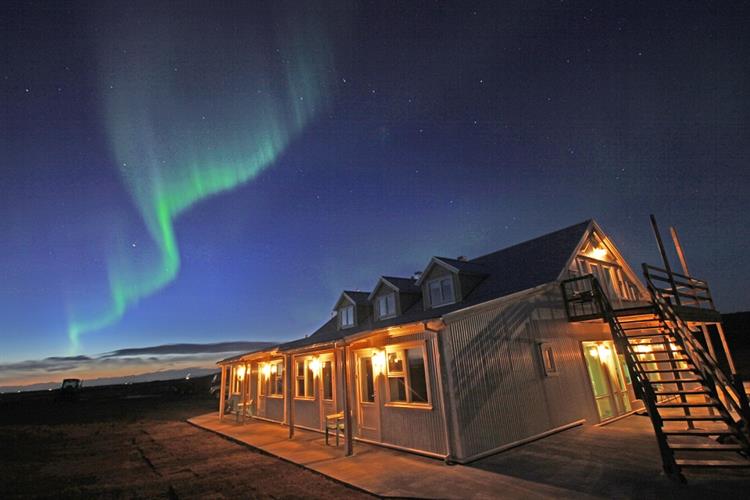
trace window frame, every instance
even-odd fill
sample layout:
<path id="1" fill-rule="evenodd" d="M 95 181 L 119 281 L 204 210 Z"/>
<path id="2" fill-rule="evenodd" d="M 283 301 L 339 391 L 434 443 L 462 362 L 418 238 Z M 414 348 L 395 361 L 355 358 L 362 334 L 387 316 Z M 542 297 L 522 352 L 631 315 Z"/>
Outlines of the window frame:
<path id="1" fill-rule="evenodd" d="M 428 280 L 426 283 L 426 289 L 430 304 L 430 308 L 435 308 L 453 304 L 456 303 L 456 290 L 453 273 Z M 431 287 L 435 283 L 437 283 L 440 290 L 440 294 L 443 301 L 439 303 L 435 303 L 432 296 Z M 447 301 L 443 294 L 443 287 L 442 285 L 443 281 L 449 281 L 452 296 Z"/>
<path id="2" fill-rule="evenodd" d="M 332 356 L 328 356 L 324 357 L 321 357 L 320 390 L 320 397 L 321 401 L 327 402 L 331 402 L 335 401 L 336 386 L 335 381 L 335 364 Z M 324 374 L 325 366 L 328 362 L 330 365 L 331 374 L 330 378 L 331 382 L 331 397 L 326 399 L 325 394 L 325 379 Z"/>
<path id="3" fill-rule="evenodd" d="M 541 364 L 545 377 L 554 377 L 559 376 L 560 372 L 559 369 L 559 365 L 556 358 L 556 353 L 553 344 L 547 341 L 543 341 L 538 343 L 539 354 L 541 359 Z"/>
<path id="4" fill-rule="evenodd" d="M 267 396 L 271 398 L 284 398 L 284 360 L 274 360 L 267 363 L 271 366 L 270 374 L 266 382 L 268 385 L 267 392 Z M 279 388 L 278 384 L 279 378 L 281 382 L 280 385 L 282 391 L 278 392 L 275 390 Z M 273 371 L 273 366 L 276 366 L 276 372 Z"/>
<path id="5" fill-rule="evenodd" d="M 378 319 L 386 319 L 394 317 L 397 315 L 397 305 L 396 292 L 391 290 L 389 293 L 381 294 L 376 297 L 376 308 Z M 387 302 L 390 297 L 393 302 L 393 308 L 392 312 L 388 312 Z M 384 302 L 386 306 L 386 312 L 383 314 L 381 306 Z"/>
<path id="6" fill-rule="evenodd" d="M 415 409 L 432 410 L 433 406 L 429 365 L 429 360 L 426 345 L 426 341 L 417 341 L 385 346 L 385 365 L 383 374 L 386 378 L 385 383 L 385 401 L 384 406 L 389 407 L 410 408 Z M 427 402 L 416 402 L 412 401 L 411 386 L 411 376 L 409 372 L 407 350 L 419 349 L 422 355 Z M 404 382 L 406 395 L 406 401 L 391 401 L 390 378 L 404 378 Z M 402 355 L 403 371 L 391 373 L 389 368 L 388 355 L 393 352 L 398 352 Z"/>
<path id="7" fill-rule="evenodd" d="M 294 386 L 294 399 L 299 400 L 307 400 L 311 401 L 317 399 L 315 393 L 315 386 L 316 374 L 310 369 L 309 365 L 313 358 L 309 356 L 305 357 L 295 358 L 294 369 L 295 367 L 294 376 L 295 383 Z M 303 381 L 304 393 L 303 395 L 298 395 L 299 381 Z M 300 376 L 298 372 L 298 367 L 301 363 L 303 367 L 303 375 Z M 311 395 L 308 395 L 308 389 L 311 389 Z M 310 375 L 310 380 L 308 380 L 308 375 Z"/>
<path id="8" fill-rule="evenodd" d="M 355 315 L 355 304 L 349 304 L 340 308 L 339 309 L 339 325 L 342 329 L 354 327 L 356 322 Z M 344 323 L 345 311 L 351 311 L 351 323 Z"/>

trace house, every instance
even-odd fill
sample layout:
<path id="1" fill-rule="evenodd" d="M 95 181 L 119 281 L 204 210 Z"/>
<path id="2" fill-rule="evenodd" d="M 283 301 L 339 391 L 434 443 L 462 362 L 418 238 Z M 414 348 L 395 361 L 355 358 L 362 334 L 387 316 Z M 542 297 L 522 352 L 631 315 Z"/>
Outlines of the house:
<path id="1" fill-rule="evenodd" d="M 461 463 L 465 463 L 575 425 L 607 422 L 646 406 L 656 416 L 650 404 L 664 404 L 669 395 L 653 393 L 652 388 L 674 383 L 687 362 L 672 359 L 678 339 L 670 340 L 667 350 L 645 343 L 646 334 L 625 339 L 620 322 L 629 318 L 641 335 L 655 324 L 653 289 L 647 289 L 597 222 L 589 220 L 474 259 L 432 256 L 423 271 L 412 277 L 380 276 L 369 291 L 343 291 L 332 307 L 334 314 L 323 326 L 305 338 L 218 362 L 222 369 L 221 418 L 227 412 L 225 393 L 235 412 L 288 425 L 292 437 L 295 427 L 324 432 L 329 416 L 342 412 L 349 452 L 353 439 Z M 713 303 L 709 308 L 683 307 L 694 312 L 692 321 L 715 322 Z M 659 369 L 668 361 L 677 375 Z M 645 376 L 642 372 L 659 372 L 656 379 Z"/>

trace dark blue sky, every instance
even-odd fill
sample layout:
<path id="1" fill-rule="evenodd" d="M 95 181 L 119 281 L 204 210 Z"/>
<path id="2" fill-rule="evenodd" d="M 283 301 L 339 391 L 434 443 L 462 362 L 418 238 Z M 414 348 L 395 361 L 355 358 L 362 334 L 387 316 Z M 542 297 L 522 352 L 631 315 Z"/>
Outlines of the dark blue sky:
<path id="1" fill-rule="evenodd" d="M 476 3 L 472 2 L 340 2 L 300 13 L 298 4 L 240 10 L 245 3 L 143 3 L 124 10 L 116 4 L 3 2 L 0 86 L 0 330 L 3 361 L 175 342 L 290 339 L 308 334 L 325 321 L 342 288 L 369 289 L 381 274 L 409 275 L 425 266 L 431 255 L 479 255 L 591 217 L 600 222 L 633 265 L 659 262 L 647 218 L 654 212 L 664 228 L 677 226 L 693 273 L 710 281 L 720 308 L 726 312 L 750 308 L 744 284 L 750 280 L 748 213 L 750 38 L 746 26 L 749 10 L 735 10 L 722 2 L 569 5 L 565 2 Z M 204 176 L 230 163 L 243 173 L 270 124 L 281 132 L 271 154 L 249 176 L 172 210 L 170 219 L 180 264 L 170 276 L 163 259 L 169 249 L 154 238 L 155 193 L 162 195 L 191 176 Z M 122 313 L 102 327 L 83 332 L 74 347 L 69 334 L 72 315 L 91 321 L 111 304 L 112 266 L 129 290 Z M 154 268 L 169 275 L 154 286 Z"/>

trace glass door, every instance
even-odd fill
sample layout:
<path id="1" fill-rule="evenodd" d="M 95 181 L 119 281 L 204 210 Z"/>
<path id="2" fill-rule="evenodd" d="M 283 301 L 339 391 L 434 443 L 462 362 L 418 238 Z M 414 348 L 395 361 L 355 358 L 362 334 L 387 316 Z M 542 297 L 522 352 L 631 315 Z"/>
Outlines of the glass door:
<path id="1" fill-rule="evenodd" d="M 377 380 L 373 364 L 373 356 L 371 351 L 367 350 L 357 354 L 357 373 L 358 415 L 358 426 L 359 436 L 366 439 L 375 440 L 379 440 L 379 416 L 377 386 Z"/>
<path id="2" fill-rule="evenodd" d="M 626 378 L 612 341 L 598 341 L 594 342 L 583 342 L 583 350 L 598 412 L 601 422 L 624 414 L 631 411 L 631 407 L 628 394 Z"/>

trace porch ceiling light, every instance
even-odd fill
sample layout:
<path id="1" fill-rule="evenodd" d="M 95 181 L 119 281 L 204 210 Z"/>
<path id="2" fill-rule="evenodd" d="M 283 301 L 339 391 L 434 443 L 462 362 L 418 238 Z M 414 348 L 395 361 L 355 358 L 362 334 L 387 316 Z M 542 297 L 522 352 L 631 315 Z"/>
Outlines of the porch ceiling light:
<path id="1" fill-rule="evenodd" d="M 267 363 L 265 363 L 262 365 L 262 369 L 263 375 L 267 378 L 269 378 L 271 373 L 271 365 Z"/>

